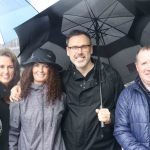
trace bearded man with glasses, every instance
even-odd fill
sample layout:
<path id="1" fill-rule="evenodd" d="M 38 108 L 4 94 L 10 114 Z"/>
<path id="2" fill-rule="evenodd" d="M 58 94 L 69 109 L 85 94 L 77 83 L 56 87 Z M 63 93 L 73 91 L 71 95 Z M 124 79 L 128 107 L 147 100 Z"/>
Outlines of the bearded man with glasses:
<path id="1" fill-rule="evenodd" d="M 123 88 L 123 83 L 118 72 L 109 65 L 102 63 L 101 71 L 102 77 L 101 76 L 102 81 L 101 86 L 102 86 L 103 106 L 105 108 L 99 109 L 100 104 L 99 89 L 99 82 L 98 78 L 99 66 L 97 60 L 94 60 L 91 56 L 93 52 L 93 49 L 91 40 L 90 35 L 85 32 L 77 30 L 73 30 L 67 37 L 66 43 L 67 45 L 67 55 L 69 56 L 71 63 L 68 69 L 63 76 L 64 78 L 64 88 L 67 96 L 66 105 L 66 110 L 63 118 L 62 125 L 62 130 L 67 150 L 120 150 L 120 147 L 113 136 L 114 114 L 117 99 L 119 95 Z M 101 121 L 105 124 L 103 128 L 101 128 L 100 121 Z"/>

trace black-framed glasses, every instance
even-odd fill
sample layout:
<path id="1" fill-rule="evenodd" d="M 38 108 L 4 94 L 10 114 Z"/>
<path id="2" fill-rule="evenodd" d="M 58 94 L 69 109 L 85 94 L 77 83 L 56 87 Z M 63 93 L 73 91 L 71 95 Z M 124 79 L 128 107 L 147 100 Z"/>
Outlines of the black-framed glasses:
<path id="1" fill-rule="evenodd" d="M 87 51 L 88 49 L 91 45 L 91 44 L 88 45 L 75 46 L 67 47 L 71 50 L 74 51 L 78 51 L 80 49 L 84 50 L 82 51 Z"/>

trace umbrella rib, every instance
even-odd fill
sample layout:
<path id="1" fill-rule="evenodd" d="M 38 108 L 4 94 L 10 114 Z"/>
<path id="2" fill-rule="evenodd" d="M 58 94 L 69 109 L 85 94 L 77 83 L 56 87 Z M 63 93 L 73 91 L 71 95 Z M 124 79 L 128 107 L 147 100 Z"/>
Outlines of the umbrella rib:
<path id="1" fill-rule="evenodd" d="M 93 19 L 92 16 L 93 15 L 94 18 L 96 18 L 96 17 L 93 11 L 89 5 L 87 1 L 88 0 L 84 0 L 86 6 L 91 19 L 92 20 Z M 91 14 L 91 13 L 92 13 L 92 14 Z"/>
<path id="2" fill-rule="evenodd" d="M 1 30 L 0 29 L 0 33 L 2 38 L 3 44 L 5 44 L 4 39 L 4 37 Z"/>
<path id="3" fill-rule="evenodd" d="M 129 22 L 133 21 L 133 19 L 132 19 L 130 20 L 129 20 L 120 24 L 119 24 L 115 26 L 111 26 L 110 24 L 106 23 L 105 24 L 109 26 L 111 27 L 108 29 L 113 28 L 116 30 L 117 30 L 117 28 L 114 28 L 120 26 Z M 102 22 L 103 23 L 100 19 L 99 22 Z M 105 29 L 104 28 L 104 30 L 105 30 Z M 120 29 L 118 29 L 118 30 L 119 30 Z"/>
<path id="4" fill-rule="evenodd" d="M 118 5 L 116 4 L 115 6 L 109 14 L 108 16 L 104 21 L 103 23 L 102 21 L 102 25 L 98 27 L 98 31 L 100 32 L 101 36 L 100 40 L 101 38 L 103 42 L 102 41 L 103 45 L 105 45 L 105 41 L 103 36 L 105 33 L 101 31 L 103 30 L 101 30 L 106 21 L 109 19 L 110 14 L 112 14 L 112 13 L 116 7 Z M 104 10 L 103 12 L 105 12 Z M 115 4 L 115 3 L 114 2 L 114 4 Z M 109 7 L 108 6 L 108 8 L 109 8 Z M 98 24 L 98 23 L 97 22 L 97 24 Z"/>
<path id="5" fill-rule="evenodd" d="M 77 23 L 69 19 L 64 17 L 65 19 L 75 24 L 75 25 L 70 28 L 73 28 L 77 26 L 78 25 L 79 26 L 86 27 L 84 26 L 83 25 L 84 24 L 85 24 L 89 22 L 90 22 L 92 21 L 87 21 L 83 23 L 82 24 L 81 26 L 81 24 L 77 24 Z M 92 23 L 91 27 L 93 25 Z"/>
<path id="6" fill-rule="evenodd" d="M 119 37 L 120 39 L 120 36 L 118 36 L 106 33 L 103 33 L 103 35 L 104 35 L 108 36 L 106 35 L 113 37 Z M 92 38 L 95 38 L 94 31 L 92 32 L 93 31 L 88 32 L 90 33 Z M 104 36 L 100 36 L 102 37 Z M 101 41 L 101 38 L 100 39 Z M 104 39 L 105 38 L 103 38 L 103 39 Z"/>
<path id="7" fill-rule="evenodd" d="M 109 18 L 109 17 L 115 9 L 118 3 L 117 3 L 112 10 L 108 15 L 107 18 L 105 18 L 104 22 L 102 24 L 99 28 L 102 28 L 105 23 Z"/>
<path id="8" fill-rule="evenodd" d="M 109 5 L 107 6 L 109 7 L 107 7 L 103 10 L 101 14 L 98 15 L 98 19 L 99 17 L 100 16 L 107 10 L 109 9 L 107 8 L 109 8 L 116 3 L 118 2 L 115 1 L 113 2 Z"/>
<path id="9" fill-rule="evenodd" d="M 29 5 L 39 13 L 37 9 L 27 0 L 25 0 Z"/>
<path id="10" fill-rule="evenodd" d="M 133 20 L 128 20 L 130 21 L 127 21 L 115 26 L 113 26 L 105 22 L 105 24 L 109 26 L 110 28 L 108 29 L 112 28 L 124 34 L 126 34 L 126 33 L 122 31 L 115 27 L 122 26 L 120 25 L 125 24 Z M 103 22 L 101 20 L 98 21 Z M 100 31 L 100 28 L 99 29 Z M 103 28 L 103 30 L 104 30 L 104 29 Z"/>
<path id="11" fill-rule="evenodd" d="M 87 1 L 85 1 L 88 11 L 89 15 L 90 15 L 91 19 L 92 22 L 91 27 L 94 26 L 95 33 L 96 37 L 95 36 L 97 43 L 98 46 L 99 44 L 99 40 L 101 39 L 102 38 L 104 45 L 105 43 L 103 37 L 101 36 L 101 37 L 100 39 L 100 37 L 97 31 L 98 31 L 100 31 L 100 34 L 102 35 L 102 34 L 100 30 L 99 29 L 98 25 L 99 27 L 97 20 L 97 18 L 94 13 L 91 7 L 89 6 Z M 93 19 L 92 17 L 93 14 Z M 92 16 L 91 14 L 92 12 Z M 91 12 L 91 13 L 90 14 L 90 12 Z"/>
<path id="12" fill-rule="evenodd" d="M 64 14 L 64 16 L 78 17 L 90 19 L 90 17 L 83 16 L 70 14 Z M 111 18 L 115 18 L 122 17 L 120 18 L 127 17 L 133 17 L 133 15 L 129 16 L 131 15 L 127 16 L 128 15 L 124 16 L 116 16 L 106 17 L 110 19 Z M 107 19 L 105 18 L 100 18 L 100 17 L 97 19 Z"/>
<path id="13" fill-rule="evenodd" d="M 78 17 L 83 18 L 90 19 L 90 17 L 82 16 L 69 14 L 64 14 L 64 16 L 65 16 Z"/>
<path id="14" fill-rule="evenodd" d="M 119 24 L 113 27 L 115 28 L 113 29 L 117 29 L 116 30 L 118 29 L 114 27 L 116 27 L 120 26 L 129 22 L 133 21 L 133 19 L 129 20 L 120 24 Z M 112 28 L 112 27 L 111 26 L 111 28 Z"/>
<path id="15" fill-rule="evenodd" d="M 92 22 L 92 23 L 91 27 L 93 25 L 94 26 L 95 34 L 96 44 L 99 45 L 100 35 L 98 33 L 99 29 L 98 31 L 98 24 L 97 19 L 93 11 L 90 6 L 89 6 L 87 1 L 86 0 L 84 1 L 87 7 L 88 12 Z M 102 38 L 103 43 L 104 41 L 104 39 Z M 93 19 L 92 17 L 93 14 Z M 104 42 L 104 44 L 105 44 L 105 43 Z"/>
<path id="16" fill-rule="evenodd" d="M 122 15 L 118 16 L 113 16 L 107 17 L 108 19 L 119 18 L 123 18 L 132 17 L 133 18 L 135 16 L 131 15 L 126 16 L 128 15 L 124 16 L 120 16 Z M 102 18 L 99 17 L 98 19 L 106 19 L 106 16 L 105 18 L 103 17 L 104 18 L 100 17 Z"/>
<path id="17" fill-rule="evenodd" d="M 69 19 L 64 17 L 65 19 L 73 23 L 78 26 L 80 26 L 87 29 L 88 31 L 89 29 L 89 28 L 84 26 L 81 24 L 75 22 Z M 67 31 L 69 29 L 74 28 L 73 27 L 63 30 L 63 32 Z M 75 26 L 74 25 L 74 27 L 75 27 Z M 91 28 L 91 30 L 92 30 L 92 29 Z M 93 29 L 93 31 L 94 31 L 94 30 Z"/>
<path id="18" fill-rule="evenodd" d="M 106 33 L 103 33 L 103 35 L 104 35 L 108 36 L 106 35 L 113 37 L 119 37 L 120 39 L 120 36 L 118 36 Z"/>

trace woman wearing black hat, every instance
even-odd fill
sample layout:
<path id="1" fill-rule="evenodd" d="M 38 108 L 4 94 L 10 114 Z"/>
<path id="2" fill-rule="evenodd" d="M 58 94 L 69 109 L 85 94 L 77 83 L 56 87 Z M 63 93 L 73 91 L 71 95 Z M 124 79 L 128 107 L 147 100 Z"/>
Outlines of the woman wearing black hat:
<path id="1" fill-rule="evenodd" d="M 10 108 L 10 121 L 9 144 L 9 150 L 28 150 L 30 149 L 35 150 L 65 150 L 64 143 L 61 134 L 60 124 L 61 120 L 64 110 L 64 102 L 63 104 L 64 95 L 61 89 L 61 82 L 59 72 L 63 68 L 55 63 L 56 58 L 54 54 L 50 51 L 45 49 L 40 48 L 33 52 L 32 56 L 24 63 L 25 67 L 24 71 L 23 71 L 20 83 L 21 85 L 22 97 L 23 97 L 22 101 L 16 102 L 11 103 Z"/>

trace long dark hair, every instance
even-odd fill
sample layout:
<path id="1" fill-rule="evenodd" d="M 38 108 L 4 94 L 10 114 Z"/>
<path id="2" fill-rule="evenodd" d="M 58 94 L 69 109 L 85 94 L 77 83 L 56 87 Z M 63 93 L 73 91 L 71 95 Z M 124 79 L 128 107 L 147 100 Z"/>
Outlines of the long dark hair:
<path id="1" fill-rule="evenodd" d="M 60 99 L 60 98 L 62 94 L 62 89 L 61 80 L 58 70 L 53 67 L 52 65 L 47 65 L 49 66 L 49 70 L 48 74 L 49 74 L 47 81 L 45 83 L 47 87 L 47 94 L 46 92 L 47 98 L 47 102 L 55 102 L 56 99 Z M 26 65 L 22 74 L 22 76 L 20 81 L 21 87 L 21 96 L 24 98 L 28 96 L 26 95 L 28 95 L 30 91 L 29 90 L 31 85 L 33 81 L 33 71 L 32 73 L 34 63 Z"/>

